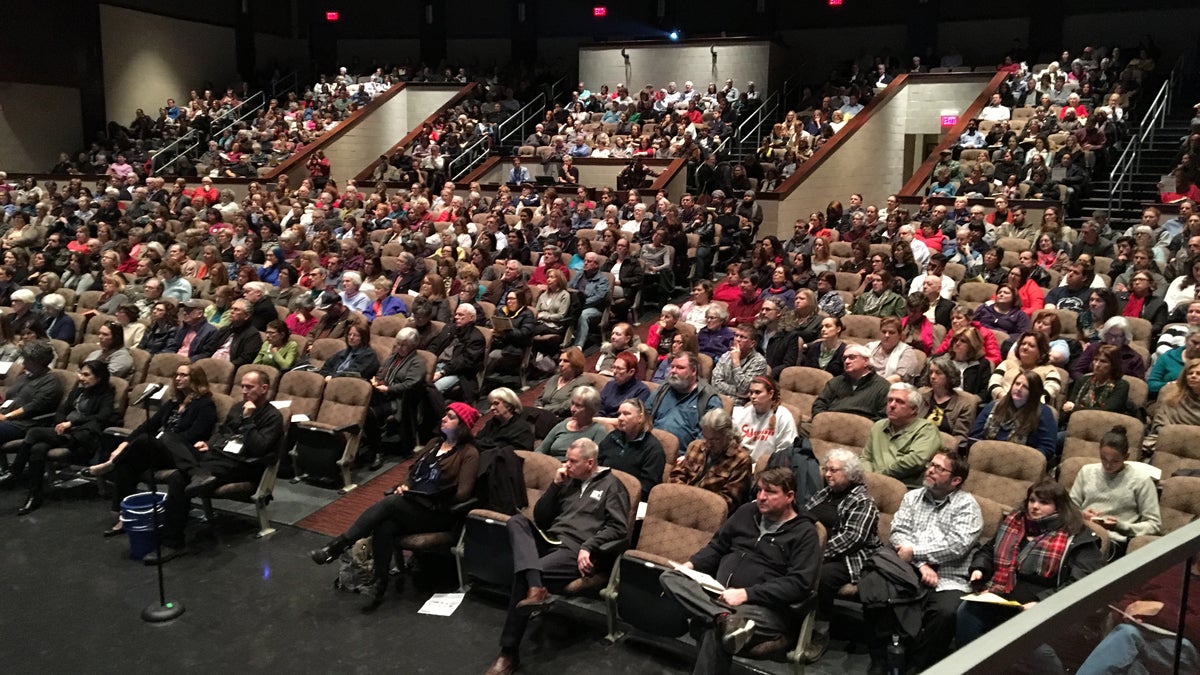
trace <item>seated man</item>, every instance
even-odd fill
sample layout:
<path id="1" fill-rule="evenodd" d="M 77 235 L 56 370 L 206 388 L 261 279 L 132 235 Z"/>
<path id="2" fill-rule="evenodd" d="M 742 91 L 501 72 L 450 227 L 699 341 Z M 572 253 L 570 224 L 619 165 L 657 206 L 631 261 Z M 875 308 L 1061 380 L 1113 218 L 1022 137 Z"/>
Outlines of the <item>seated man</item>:
<path id="1" fill-rule="evenodd" d="M 508 614 L 502 632 L 500 653 L 486 675 L 509 675 L 519 667 L 519 648 L 531 612 L 548 607 L 553 599 L 549 587 L 560 588 L 577 579 L 592 576 L 597 572 L 597 561 L 592 558 L 604 544 L 628 538 L 630 499 L 622 481 L 606 468 L 597 465 L 598 445 L 590 439 L 580 437 L 569 446 L 564 464 L 559 468 L 553 481 L 535 504 L 532 520 L 519 513 L 509 518 L 507 529 L 513 553 L 514 579 Z"/>
<path id="2" fill-rule="evenodd" d="M 750 643 L 780 639 L 790 634 L 798 617 L 789 609 L 791 605 L 805 601 L 815 589 L 821 561 L 821 552 L 816 527 L 811 515 L 796 512 L 794 475 L 789 468 L 770 468 L 758 474 L 756 482 L 757 497 L 755 503 L 742 505 L 724 524 L 708 544 L 683 565 L 721 580 L 725 587 L 715 595 L 684 572 L 671 570 L 659 577 L 663 589 L 691 615 L 693 623 L 706 629 L 701 640 L 694 673 L 729 673 L 734 655 Z"/>
<path id="3" fill-rule="evenodd" d="M 744 405 L 747 401 L 750 382 L 756 377 L 769 374 L 769 367 L 764 356 L 756 350 L 759 336 L 758 330 L 751 324 L 742 324 L 735 327 L 732 348 L 720 358 L 714 366 L 711 378 L 712 386 L 720 393 L 732 397 L 738 405 Z"/>
<path id="4" fill-rule="evenodd" d="M 874 420 L 884 417 L 889 387 L 889 383 L 870 368 L 870 351 L 866 346 L 851 344 L 846 346 L 843 355 L 844 373 L 830 380 L 814 402 L 812 408 L 813 417 L 822 412 L 842 412 L 856 414 Z"/>
<path id="5" fill-rule="evenodd" d="M 270 379 L 260 371 L 250 370 L 241 376 L 240 385 L 243 398 L 242 405 L 233 407 L 209 442 L 199 441 L 194 446 L 203 455 L 198 468 L 189 475 L 191 479 L 185 490 L 187 497 L 210 494 L 222 485 L 241 482 L 257 483 L 268 466 L 275 462 L 283 440 L 284 426 L 282 415 L 269 401 Z M 162 562 L 180 555 L 180 550 L 162 545 Z M 158 551 L 152 551 L 143 561 L 150 566 L 158 561 Z M 168 509 L 172 503 L 187 509 L 186 500 L 168 501 Z"/>
<path id="6" fill-rule="evenodd" d="M 886 419 L 879 420 L 872 425 L 867 443 L 862 452 L 862 464 L 864 470 L 891 476 L 914 488 L 921 486 L 923 472 L 927 462 L 943 447 L 937 426 L 923 417 L 924 398 L 912 385 L 905 383 L 893 383 L 887 392 Z"/>
<path id="7" fill-rule="evenodd" d="M 966 460 L 956 453 L 938 452 L 925 469 L 923 487 L 907 493 L 893 518 L 889 540 L 899 559 L 914 566 L 922 584 L 934 590 L 925 596 L 919 632 L 909 650 L 908 665 L 919 671 L 939 661 L 948 653 L 955 631 L 956 612 L 962 595 L 972 592 L 968 581 L 969 566 L 984 524 L 978 502 L 969 494 L 959 489 L 970 473 Z M 877 635 L 871 650 L 872 665 L 884 665 L 885 635 Z M 887 617 L 879 617 L 873 623 L 886 625 Z M 893 631 L 885 628 L 881 633 L 889 634 Z"/>
<path id="8" fill-rule="evenodd" d="M 365 442 L 359 454 L 359 463 L 368 464 L 372 471 L 381 468 L 383 459 L 380 447 L 386 428 L 390 440 L 403 458 L 410 456 L 418 445 L 432 434 L 434 425 L 425 386 L 426 363 L 417 352 L 418 332 L 414 327 L 406 326 L 400 330 L 396 337 L 392 354 L 381 365 L 377 375 L 371 381 L 373 388 L 370 405 L 364 429 Z"/>
<path id="9" fill-rule="evenodd" d="M 50 369 L 55 357 L 54 349 L 47 340 L 37 340 L 25 344 L 20 351 L 25 369 L 6 390 L 4 403 L 0 405 L 0 444 L 24 438 L 30 429 L 41 424 L 33 419 L 56 411 L 64 394 L 61 381 Z M 0 452 L 0 477 L 8 473 L 7 453 Z"/>
<path id="10" fill-rule="evenodd" d="M 700 437 L 699 421 L 702 416 L 710 410 L 721 408 L 722 404 L 718 393 L 706 382 L 700 381 L 698 374 L 698 356 L 685 352 L 671 360 L 666 386 L 661 386 L 654 392 L 647 406 L 655 428 L 662 429 L 678 438 L 681 452 L 693 441 Z"/>
<path id="11" fill-rule="evenodd" d="M 239 299 L 232 304 L 230 311 L 230 324 L 224 328 L 218 329 L 207 338 L 194 354 L 201 358 L 212 358 L 231 361 L 235 369 L 253 362 L 262 346 L 262 337 L 251 321 L 251 305 L 246 299 Z"/>
<path id="12" fill-rule="evenodd" d="M 436 351 L 432 350 L 437 356 L 434 377 L 434 386 L 443 394 L 449 391 L 457 385 L 461 386 L 463 398 L 468 401 L 474 401 L 478 384 L 476 376 L 484 361 L 485 349 L 485 338 L 475 325 L 476 311 L 473 305 L 463 303 L 457 307 L 453 316 L 453 322 L 445 326 L 442 332 L 430 347 L 436 345 Z"/>

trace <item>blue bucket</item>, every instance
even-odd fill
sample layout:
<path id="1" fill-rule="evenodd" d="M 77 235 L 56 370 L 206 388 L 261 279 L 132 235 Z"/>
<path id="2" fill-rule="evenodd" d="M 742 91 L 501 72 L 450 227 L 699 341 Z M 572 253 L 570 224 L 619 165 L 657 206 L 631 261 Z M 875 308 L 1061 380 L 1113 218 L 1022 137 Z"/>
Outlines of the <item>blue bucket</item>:
<path id="1" fill-rule="evenodd" d="M 131 495 L 122 500 L 120 518 L 124 530 L 128 535 L 131 557 L 136 560 L 140 560 L 155 549 L 157 543 L 154 528 L 154 520 L 156 516 L 161 529 L 165 519 L 164 502 L 167 494 L 161 492 L 144 492 Z M 156 510 L 157 514 L 152 513 Z"/>

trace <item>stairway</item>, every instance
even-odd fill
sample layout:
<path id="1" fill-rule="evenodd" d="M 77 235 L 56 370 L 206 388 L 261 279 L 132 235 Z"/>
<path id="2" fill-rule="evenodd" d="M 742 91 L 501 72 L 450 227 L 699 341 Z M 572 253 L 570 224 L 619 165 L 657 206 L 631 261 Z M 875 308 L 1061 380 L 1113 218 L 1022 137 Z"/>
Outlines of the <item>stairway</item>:
<path id="1" fill-rule="evenodd" d="M 1145 206 L 1159 202 L 1158 184 L 1162 177 L 1174 168 L 1179 154 L 1181 139 L 1188 134 L 1190 115 L 1168 115 L 1163 124 L 1138 152 L 1137 171 L 1129 177 L 1123 198 L 1111 200 L 1110 224 L 1113 230 L 1122 232 L 1137 223 Z M 1110 198 L 1112 183 L 1109 178 L 1110 169 L 1106 169 L 1101 176 L 1091 182 L 1089 196 L 1081 200 L 1081 208 L 1079 216 L 1067 219 L 1072 226 L 1077 227 L 1090 217 L 1094 210 L 1110 210 Z M 1130 128 L 1131 137 L 1136 136 L 1141 130 Z"/>

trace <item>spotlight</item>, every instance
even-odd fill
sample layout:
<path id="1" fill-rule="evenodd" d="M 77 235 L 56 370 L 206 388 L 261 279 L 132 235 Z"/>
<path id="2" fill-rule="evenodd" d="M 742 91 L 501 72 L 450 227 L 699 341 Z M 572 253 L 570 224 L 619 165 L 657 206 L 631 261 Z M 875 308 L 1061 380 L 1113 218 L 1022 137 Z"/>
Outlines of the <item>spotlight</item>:
<path id="1" fill-rule="evenodd" d="M 667 36 L 672 40 L 679 40 L 681 36 L 681 31 L 677 30 L 672 30 Z"/>

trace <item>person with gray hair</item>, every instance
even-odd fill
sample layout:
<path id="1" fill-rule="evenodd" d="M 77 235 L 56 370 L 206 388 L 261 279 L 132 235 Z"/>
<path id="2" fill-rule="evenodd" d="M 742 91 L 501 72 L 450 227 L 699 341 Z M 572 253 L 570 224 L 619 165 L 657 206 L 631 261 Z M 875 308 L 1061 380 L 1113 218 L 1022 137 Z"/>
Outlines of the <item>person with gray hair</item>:
<path id="1" fill-rule="evenodd" d="M 595 416 L 600 407 L 600 397 L 598 392 L 593 386 L 581 386 L 574 389 L 571 395 L 570 416 L 555 425 L 546 436 L 536 450 L 542 454 L 549 454 L 557 458 L 564 458 L 567 450 L 577 439 L 586 438 L 597 444 L 607 436 L 609 430 L 602 424 L 595 421 Z"/>
<path id="2" fill-rule="evenodd" d="M 926 386 L 920 387 L 919 392 L 928 406 L 925 417 L 937 426 L 939 431 L 954 436 L 958 443 L 958 447 L 965 447 L 979 407 L 979 396 L 960 390 L 961 378 L 959 369 L 949 355 L 943 355 L 930 360 L 925 379 Z"/>
<path id="3" fill-rule="evenodd" d="M 497 452 L 503 450 L 511 451 L 532 449 L 535 444 L 534 430 L 531 424 L 521 417 L 523 407 L 516 392 L 506 387 L 498 387 L 488 394 L 489 407 L 492 414 L 476 436 L 476 445 L 481 453 L 489 451 Z"/>
<path id="4" fill-rule="evenodd" d="M 826 528 L 828 534 L 818 586 L 818 595 L 822 609 L 827 614 L 840 588 L 846 584 L 857 583 L 867 558 L 881 545 L 877 534 L 879 511 L 865 484 L 865 474 L 858 454 L 843 448 L 834 448 L 827 453 L 821 472 L 825 486 L 802 505 L 797 505 L 798 510 L 804 509 Z M 822 653 L 828 644 L 828 631 L 816 631 L 814 635 L 814 646 Z"/>
<path id="5" fill-rule="evenodd" d="M 886 418 L 875 422 L 871 428 L 867 443 L 862 452 L 862 465 L 865 470 L 883 474 L 898 479 L 913 488 L 920 487 L 926 464 L 942 447 L 941 436 L 936 426 L 928 420 L 921 417 L 925 406 L 923 396 L 909 383 L 893 383 L 888 390 L 886 408 Z"/>
<path id="6" fill-rule="evenodd" d="M 722 408 L 715 408 L 705 413 L 699 422 L 702 438 L 692 441 L 687 447 L 684 454 L 673 467 L 667 482 L 688 485 L 713 492 L 724 498 L 731 513 L 742 501 L 753 470 L 753 463 L 749 455 L 741 446 L 741 434 L 733 425 L 731 415 Z"/>
<path id="7" fill-rule="evenodd" d="M 1106 321 L 1099 331 L 1099 340 L 1088 345 L 1083 352 L 1068 368 L 1072 381 L 1077 381 L 1092 371 L 1092 363 L 1101 346 L 1110 345 L 1116 347 L 1120 355 L 1123 376 L 1145 379 L 1147 372 L 1146 361 L 1130 346 L 1133 338 L 1132 330 L 1128 319 L 1123 316 L 1114 316 Z"/>
<path id="8" fill-rule="evenodd" d="M 425 391 L 426 364 L 424 360 L 417 352 L 417 329 L 406 326 L 397 333 L 392 352 L 380 367 L 375 377 L 371 379 L 372 391 L 367 418 L 364 427 L 365 442 L 361 447 L 359 458 L 373 470 L 382 467 L 382 453 L 380 449 L 386 432 L 389 449 L 394 448 L 401 457 L 410 456 L 421 439 L 427 438 L 434 432 L 437 421 Z"/>
<path id="9" fill-rule="evenodd" d="M 823 412 L 842 412 L 860 415 L 872 420 L 877 420 L 884 416 L 889 385 L 887 381 L 872 370 L 870 364 L 871 351 L 865 345 L 849 344 L 843 350 L 843 373 L 828 381 L 812 405 L 813 418 Z"/>

